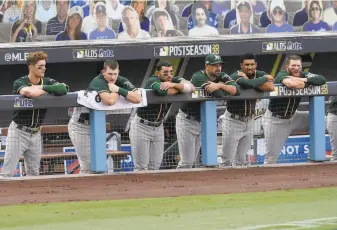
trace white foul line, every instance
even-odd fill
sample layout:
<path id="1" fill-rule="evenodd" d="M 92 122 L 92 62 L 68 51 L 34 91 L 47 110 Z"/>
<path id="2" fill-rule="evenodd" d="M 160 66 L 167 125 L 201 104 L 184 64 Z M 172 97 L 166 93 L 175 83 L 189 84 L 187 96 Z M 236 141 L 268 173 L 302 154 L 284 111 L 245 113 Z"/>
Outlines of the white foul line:
<path id="1" fill-rule="evenodd" d="M 234 229 L 237 230 L 250 230 L 267 229 L 265 228 L 271 229 L 274 227 L 278 227 L 285 226 L 283 227 L 289 226 L 289 228 L 282 228 L 282 230 L 286 230 L 289 229 L 294 230 L 301 229 L 305 229 L 317 227 L 324 225 L 337 225 L 337 217 L 327 217 L 329 218 L 312 219 L 300 221 L 297 221 L 282 223 L 273 224 L 263 225 L 250 226 Z"/>

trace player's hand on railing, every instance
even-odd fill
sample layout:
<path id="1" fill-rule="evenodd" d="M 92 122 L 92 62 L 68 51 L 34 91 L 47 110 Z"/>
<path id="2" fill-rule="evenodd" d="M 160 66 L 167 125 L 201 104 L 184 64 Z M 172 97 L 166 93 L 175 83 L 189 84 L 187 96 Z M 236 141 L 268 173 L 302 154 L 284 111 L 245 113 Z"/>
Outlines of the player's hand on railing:
<path id="1" fill-rule="evenodd" d="M 31 85 L 30 87 L 34 89 L 43 89 L 43 85 Z"/>
<path id="2" fill-rule="evenodd" d="M 205 87 L 206 91 L 210 92 L 208 93 L 213 93 L 214 91 L 219 90 L 221 86 L 220 85 L 219 83 L 215 83 L 210 81 L 208 81 L 209 84 Z"/>
<path id="3" fill-rule="evenodd" d="M 109 90 L 113 93 L 118 93 L 119 89 L 120 88 L 116 85 L 112 83 L 110 83 L 108 84 Z"/>
<path id="4" fill-rule="evenodd" d="M 269 75 L 267 75 L 267 81 L 273 81 L 276 80 L 272 77 L 274 76 Z"/>
<path id="5" fill-rule="evenodd" d="M 168 82 L 162 82 L 160 85 L 160 89 L 163 90 L 167 90 L 171 88 L 173 88 L 174 84 L 173 86 L 174 83 Z"/>
<path id="6" fill-rule="evenodd" d="M 249 79 L 246 74 L 240 71 L 239 72 L 238 70 L 237 75 L 242 77 L 246 79 Z"/>

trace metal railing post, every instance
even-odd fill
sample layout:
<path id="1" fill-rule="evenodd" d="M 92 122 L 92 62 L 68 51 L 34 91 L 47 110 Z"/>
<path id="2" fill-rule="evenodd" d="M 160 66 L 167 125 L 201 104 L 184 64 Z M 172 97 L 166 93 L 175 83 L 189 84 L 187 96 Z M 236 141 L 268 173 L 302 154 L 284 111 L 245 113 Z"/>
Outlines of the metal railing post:
<path id="1" fill-rule="evenodd" d="M 324 96 L 317 96 L 315 97 L 310 97 L 309 100 L 310 108 L 309 106 L 310 126 L 310 159 L 313 161 L 325 161 L 326 159 L 325 146 L 325 107 Z"/>
<path id="2" fill-rule="evenodd" d="M 97 173 L 103 173 L 107 172 L 106 149 L 106 115 L 105 111 L 101 111 L 95 110 L 90 109 L 90 140 L 91 162 L 91 171 Z"/>
<path id="3" fill-rule="evenodd" d="M 217 102 L 215 101 L 206 101 L 201 103 L 201 139 L 202 162 L 204 166 L 216 166 L 217 164 L 217 121 L 216 106 Z"/>

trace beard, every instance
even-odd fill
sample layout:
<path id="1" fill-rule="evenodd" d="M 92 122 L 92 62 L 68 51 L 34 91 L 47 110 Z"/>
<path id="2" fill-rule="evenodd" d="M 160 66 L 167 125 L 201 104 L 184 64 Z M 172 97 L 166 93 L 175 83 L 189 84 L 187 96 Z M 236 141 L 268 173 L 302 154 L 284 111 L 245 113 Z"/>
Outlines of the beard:
<path id="1" fill-rule="evenodd" d="M 248 78 L 251 78 L 255 76 L 255 71 L 251 70 L 252 71 L 246 71 L 248 72 L 244 74 L 246 74 Z"/>
<path id="2" fill-rule="evenodd" d="M 213 80 L 217 79 L 221 74 L 221 71 L 217 73 L 218 72 L 215 72 L 209 73 L 209 74 L 212 79 Z"/>
<path id="3" fill-rule="evenodd" d="M 297 77 L 301 76 L 300 75 L 300 71 L 301 73 L 300 69 L 299 71 L 295 71 L 289 70 L 288 72 L 290 76 Z"/>

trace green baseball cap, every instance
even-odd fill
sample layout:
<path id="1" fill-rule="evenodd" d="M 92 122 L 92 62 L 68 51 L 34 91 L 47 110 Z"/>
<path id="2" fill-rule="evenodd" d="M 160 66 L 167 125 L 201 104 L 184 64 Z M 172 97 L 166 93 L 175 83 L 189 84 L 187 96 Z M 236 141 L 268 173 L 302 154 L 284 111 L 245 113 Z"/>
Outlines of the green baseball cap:
<path id="1" fill-rule="evenodd" d="M 205 60 L 205 64 L 208 65 L 213 65 L 221 63 L 221 64 L 224 63 L 222 60 L 221 56 L 213 54 L 211 54 L 207 56 Z"/>

